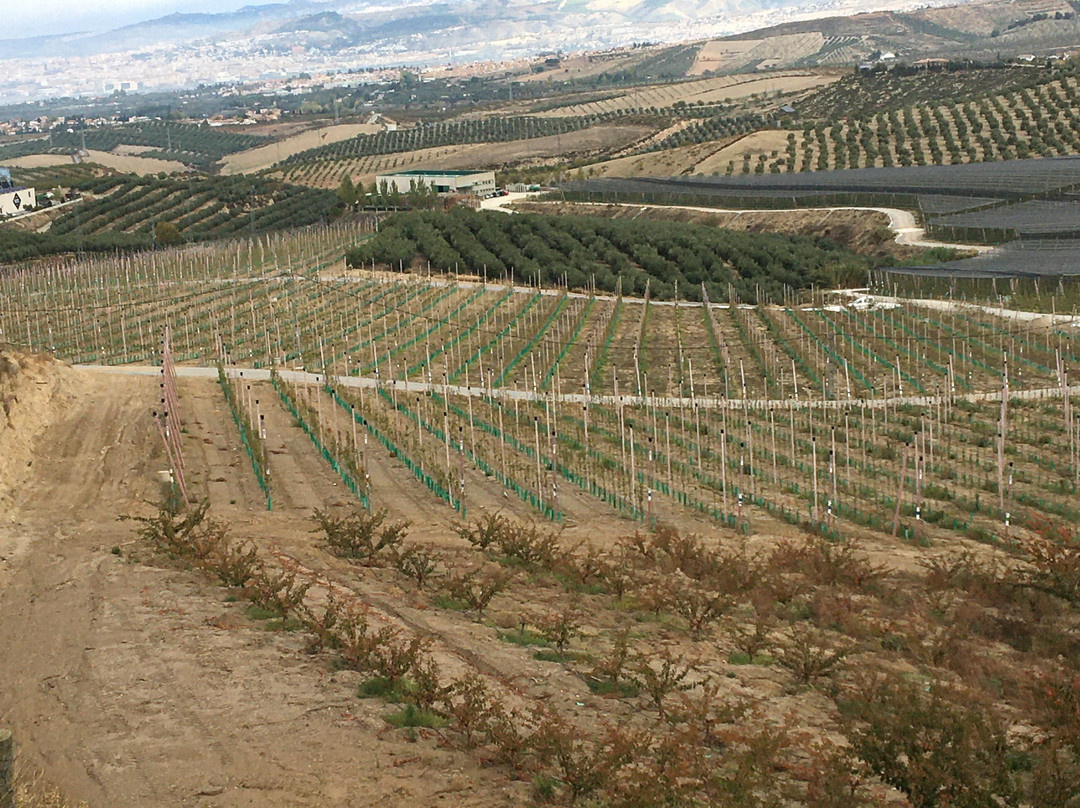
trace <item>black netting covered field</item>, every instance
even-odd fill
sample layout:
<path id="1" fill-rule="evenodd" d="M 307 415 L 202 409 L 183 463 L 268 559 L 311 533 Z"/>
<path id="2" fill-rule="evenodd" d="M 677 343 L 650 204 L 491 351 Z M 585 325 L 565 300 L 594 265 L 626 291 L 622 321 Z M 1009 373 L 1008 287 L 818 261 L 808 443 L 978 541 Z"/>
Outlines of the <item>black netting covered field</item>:
<path id="1" fill-rule="evenodd" d="M 1031 238 L 1040 236 L 1069 237 L 1080 237 L 1080 200 L 1033 200 L 1010 205 L 940 216 L 933 219 L 933 228 L 970 228 L 1003 229 L 1023 237 Z"/>
<path id="2" fill-rule="evenodd" d="M 1059 158 L 1001 161 L 956 165 L 873 168 L 788 174 L 772 174 L 723 177 L 707 176 L 662 178 L 598 179 L 563 184 L 567 196 L 617 197 L 629 201 L 645 196 L 667 197 L 674 201 L 686 197 L 725 198 L 758 197 L 783 201 L 844 196 L 917 197 L 974 197 L 982 199 L 1024 199 L 1060 193 L 1080 187 L 1080 155 Z"/>
<path id="3" fill-rule="evenodd" d="M 973 257 L 930 266 L 897 267 L 886 270 L 890 274 L 911 275 L 915 274 L 931 277 L 965 278 L 1066 277 L 1080 276 L 1080 239 L 1063 239 L 1059 240 L 1042 239 L 1038 240 L 1019 240 L 1003 245 L 992 252 Z"/>

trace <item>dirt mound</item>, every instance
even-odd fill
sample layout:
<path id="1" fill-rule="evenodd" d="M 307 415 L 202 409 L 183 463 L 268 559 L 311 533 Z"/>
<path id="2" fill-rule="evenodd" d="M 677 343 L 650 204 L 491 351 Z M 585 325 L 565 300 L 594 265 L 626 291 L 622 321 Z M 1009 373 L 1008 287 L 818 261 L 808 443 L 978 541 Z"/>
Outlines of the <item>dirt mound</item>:
<path id="1" fill-rule="evenodd" d="M 62 412 L 76 394 L 78 377 L 70 367 L 44 355 L 5 350 L 0 350 L 0 513 L 6 510 L 3 506 L 9 499 L 11 492 L 25 476 L 27 469 L 33 462 L 33 447 L 37 438 Z"/>

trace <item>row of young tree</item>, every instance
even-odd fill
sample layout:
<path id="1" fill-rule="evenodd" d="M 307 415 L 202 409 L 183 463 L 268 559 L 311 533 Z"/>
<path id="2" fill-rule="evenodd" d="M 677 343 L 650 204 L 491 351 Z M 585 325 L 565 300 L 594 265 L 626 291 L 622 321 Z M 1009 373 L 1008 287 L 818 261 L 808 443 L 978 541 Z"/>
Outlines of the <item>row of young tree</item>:
<path id="1" fill-rule="evenodd" d="M 145 177 L 130 175 L 111 175 L 87 180 L 80 190 L 95 194 L 65 209 L 54 221 L 46 233 L 8 233 L 0 241 L 0 262 L 15 262 L 55 253 L 117 251 L 217 239 L 244 233 L 259 233 L 301 227 L 332 219 L 339 215 L 342 208 L 333 192 L 285 184 L 260 178 L 206 177 Z"/>
<path id="2" fill-rule="evenodd" d="M 702 283 L 712 299 L 727 299 L 730 284 L 742 300 L 781 299 L 786 289 L 798 289 L 817 284 L 856 285 L 865 282 L 868 260 L 834 243 L 819 238 L 728 231 L 696 224 L 637 220 L 633 221 L 580 216 L 514 215 L 456 209 L 445 213 L 425 212 L 396 213 L 381 222 L 378 234 L 348 252 L 348 262 L 354 267 L 377 265 L 404 270 L 419 262 L 441 272 L 460 272 L 546 284 L 561 283 L 572 289 L 595 289 L 641 296 L 648 285 L 654 299 L 700 299 Z"/>
<path id="3" fill-rule="evenodd" d="M 353 138 L 299 152 L 284 159 L 278 165 L 283 168 L 335 161 L 365 156 L 406 152 L 427 148 L 475 143 L 504 142 L 564 134 L 624 117 L 631 113 L 627 109 L 610 112 L 568 117 L 519 116 L 443 121 L 406 128 L 359 135 Z"/>
<path id="4" fill-rule="evenodd" d="M 1046 84 L 1012 93 L 959 103 L 910 107 L 880 113 L 865 119 L 852 119 L 845 123 L 806 125 L 798 149 L 801 153 L 800 170 L 875 166 L 940 164 L 1072 154 L 1080 150 L 1080 96 L 1076 84 L 1066 81 Z M 787 170 L 794 170 L 796 154 L 793 143 L 787 154 Z"/>
<path id="5" fill-rule="evenodd" d="M 354 183 L 350 175 L 346 172 L 336 192 L 337 197 L 342 204 L 351 209 L 362 208 L 387 209 L 407 208 L 411 209 L 428 210 L 435 208 L 439 205 L 439 196 L 433 185 L 422 181 L 411 180 L 409 192 L 401 193 L 396 186 L 384 180 L 380 183 L 375 179 L 369 188 L 362 182 Z"/>
<path id="6" fill-rule="evenodd" d="M 130 250 L 147 249 L 154 246 L 150 236 L 144 233 L 137 234 L 112 231 L 105 231 L 84 236 L 78 235 L 61 235 L 48 232 L 38 233 L 10 228 L 0 228 L 0 265 L 10 265 L 50 255 L 74 252 L 97 253 L 111 253 Z"/>
<path id="7" fill-rule="evenodd" d="M 108 127 L 77 129 L 57 129 L 38 139 L 0 146 L 0 159 L 9 159 L 30 154 L 57 152 L 69 153 L 82 148 L 104 151 L 112 151 L 121 145 L 144 146 L 154 150 L 143 155 L 177 160 L 201 168 L 209 168 L 226 155 L 263 145 L 269 140 L 265 137 L 248 134 L 238 134 L 203 125 L 161 121 L 147 121 L 139 123 Z"/>

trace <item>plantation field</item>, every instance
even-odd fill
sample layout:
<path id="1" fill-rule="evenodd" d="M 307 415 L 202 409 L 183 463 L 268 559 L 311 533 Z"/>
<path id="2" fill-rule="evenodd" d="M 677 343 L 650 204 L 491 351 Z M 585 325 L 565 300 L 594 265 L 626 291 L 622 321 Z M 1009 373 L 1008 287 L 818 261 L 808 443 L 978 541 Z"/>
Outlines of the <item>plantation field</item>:
<path id="1" fill-rule="evenodd" d="M 749 235 L 692 224 L 646 220 L 629 221 L 585 216 L 528 215 L 508 217 L 501 213 L 458 210 L 448 214 L 411 212 L 384 218 L 378 234 L 348 253 L 350 266 L 397 269 L 419 266 L 446 273 L 463 271 L 474 275 L 482 268 L 488 277 L 514 279 L 547 285 L 560 282 L 573 291 L 588 289 L 642 295 L 650 288 L 655 299 L 672 299 L 680 288 L 691 300 L 699 300 L 707 287 L 714 299 L 727 296 L 732 286 L 743 299 L 779 299 L 816 283 L 830 287 L 862 283 L 868 266 L 861 257 L 833 243 L 795 236 Z"/>
<path id="2" fill-rule="evenodd" d="M 69 188 L 96 177 L 103 173 L 101 169 L 84 163 L 78 164 L 69 164 L 63 165 L 36 167 L 13 167 L 12 178 L 15 184 L 31 185 L 37 188 L 39 193 L 45 190 L 59 186 Z"/>
<path id="3" fill-rule="evenodd" d="M 949 94 L 939 81 L 918 83 L 917 78 L 846 81 L 848 87 L 830 88 L 811 98 L 805 108 L 801 131 L 778 132 L 746 161 L 735 155 L 724 165 L 710 164 L 707 173 L 741 174 L 822 171 L 861 167 L 953 164 L 1076 154 L 1080 147 L 1073 123 L 1080 109 L 1077 99 L 1077 79 L 1070 73 L 1048 80 L 1035 72 L 985 71 L 959 75 Z M 705 119 L 652 148 L 658 149 L 716 139 L 713 120 Z M 1017 89 L 994 93 L 995 86 L 986 86 L 979 72 L 1000 78 Z M 935 91 L 956 99 L 943 103 L 936 100 Z M 899 86 L 890 89 L 890 80 Z"/>
<path id="4" fill-rule="evenodd" d="M 118 154 L 96 150 L 87 150 L 85 161 L 125 173 L 146 174 L 153 174 L 163 171 L 169 173 L 186 171 L 186 165 L 174 160 L 167 160 L 131 154 Z M 5 165 L 15 168 L 31 169 L 37 168 L 70 166 L 73 162 L 71 156 L 60 154 L 32 154 L 5 160 Z"/>
<path id="5" fill-rule="evenodd" d="M 714 174 L 724 171 L 730 162 L 734 162 L 741 167 L 750 159 L 756 159 L 758 154 L 783 153 L 788 143 L 787 133 L 780 130 L 762 130 L 746 136 L 712 154 L 694 167 L 694 173 Z"/>
<path id="6" fill-rule="evenodd" d="M 731 136 L 727 140 L 666 149 L 662 151 L 623 156 L 591 165 L 584 170 L 590 178 L 611 177 L 672 176 L 690 173 L 703 160 L 716 151 L 735 141 L 738 136 Z"/>
<path id="7" fill-rule="evenodd" d="M 77 186 L 89 196 L 67 206 L 52 219 L 46 232 L 17 234 L 9 229 L 0 232 L 0 260 L 11 263 L 57 253 L 145 248 L 153 247 L 160 234 L 155 230 L 161 222 L 176 228 L 166 243 L 191 242 L 298 227 L 331 219 L 339 208 L 336 196 L 328 192 L 263 179 L 194 177 L 161 179 L 127 174 L 110 174 L 98 177 L 83 176 Z M 58 175 L 65 182 L 80 175 Z"/>
<path id="8" fill-rule="evenodd" d="M 564 135 L 620 117 L 619 115 L 602 116 L 550 119 L 522 116 L 444 121 L 393 131 L 386 131 L 373 135 L 363 135 L 298 153 L 280 162 L 279 167 L 286 172 L 294 168 L 307 169 L 320 163 L 331 163 L 354 158 L 405 153 L 431 148 L 526 140 L 554 135 Z"/>
<path id="9" fill-rule="evenodd" d="M 505 142 L 436 147 L 405 152 L 307 163 L 283 169 L 283 177 L 289 182 L 320 188 L 337 188 L 346 173 L 357 183 L 373 184 L 378 173 L 397 170 L 442 170 L 500 168 L 506 164 L 518 164 L 555 158 L 568 159 L 574 156 L 588 156 L 595 152 L 622 148 L 637 142 L 651 133 L 654 128 L 644 125 L 621 124 L 596 126 L 566 133 Z"/>
<path id="10" fill-rule="evenodd" d="M 406 805 L 437 798 L 430 766 L 452 771 L 468 805 L 584 800 L 611 806 L 638 804 L 643 792 L 665 801 L 772 800 L 817 807 L 825 794 L 851 805 L 907 804 L 919 787 L 954 795 L 958 773 L 980 803 L 1018 795 L 1064 805 L 1075 789 L 1075 733 L 1059 708 L 1075 698 L 1077 584 L 1067 554 L 1076 513 L 1080 441 L 1066 366 L 1080 351 L 1071 322 L 1009 318 L 979 308 L 927 307 L 882 299 L 872 307 L 788 296 L 769 304 L 692 297 L 691 283 L 675 300 L 598 293 L 343 268 L 343 254 L 372 234 L 339 224 L 224 244 L 70 264 L 59 272 L 24 272 L 0 279 L 2 339 L 64 359 L 110 366 L 97 371 L 53 367 L 48 360 L 4 359 L 0 393 L 16 395 L 0 443 L 17 476 L 3 481 L 19 533 L 0 527 L 0 606 L 21 619 L 0 624 L 0 638 L 20 656 L 20 691 L 32 693 L 62 659 L 29 640 L 44 623 L 60 648 L 94 648 L 95 665 L 66 687 L 70 699 L 110 692 L 108 707 L 76 708 L 26 741 L 33 759 L 48 757 L 71 795 L 109 802 L 132 787 L 135 769 L 54 765 L 76 757 L 75 741 L 111 755 L 133 737 L 117 717 L 151 706 L 172 750 L 142 793 L 157 801 L 165 788 L 242 797 L 257 780 L 297 764 L 292 750 L 333 739 L 332 750 L 260 796 L 264 804 L 296 804 L 296 793 Z M 620 244 L 621 223 L 502 216 L 511 228 L 547 228 L 540 243 L 585 258 L 566 237 Z M 207 502 L 217 527 L 193 504 L 186 525 L 144 503 L 181 455 L 183 493 Z M 950 778 L 903 764 L 881 750 L 930 742 Z M 776 241 L 760 238 L 724 260 L 739 268 L 750 254 L 764 268 L 786 260 Z M 5 690 L 0 707 L 18 731 L 40 714 L 42 695 L 17 704 Z M 383 220 L 378 236 L 406 227 L 437 227 L 428 215 Z M 163 381 L 170 431 L 158 433 L 145 411 L 159 407 Z M 672 248 L 640 220 L 626 223 L 662 253 Z M 161 753 L 143 737 L 128 759 L 139 763 Z M 963 745 L 928 740 L 972 729 Z M 168 728 L 199 722 L 198 740 Z M 117 527 L 117 512 L 148 520 Z M 222 761 L 218 744 L 245 750 Z"/>
<path id="11" fill-rule="evenodd" d="M 562 183 L 560 190 L 563 198 L 571 201 L 716 207 L 729 209 L 867 206 L 914 211 L 923 219 L 928 237 L 945 243 L 993 245 L 1018 240 L 1016 248 L 979 257 L 975 263 L 950 266 L 956 276 L 981 272 L 980 265 L 994 263 L 992 274 L 1019 277 L 1077 275 L 1080 269 L 1068 243 L 1078 237 L 1072 193 L 1080 181 L 1080 160 L 1075 155 L 1054 158 L 983 162 L 958 165 L 889 167 L 798 173 L 764 173 L 764 160 L 759 160 L 757 173 L 750 175 L 668 177 L 599 177 Z M 1055 238 L 1067 241 L 1049 250 L 1039 245 Z M 1051 258 L 1055 249 L 1064 262 Z"/>
<path id="12" fill-rule="evenodd" d="M 572 55 L 562 58 L 558 67 L 534 73 L 523 74 L 515 77 L 514 82 L 533 82 L 562 81 L 594 77 L 603 73 L 608 73 L 620 70 L 630 70 L 650 58 L 652 54 L 646 49 L 616 51 L 609 53 Z"/>
<path id="13" fill-rule="evenodd" d="M 78 150 L 113 153 L 122 145 L 149 148 L 141 157 L 182 163 L 183 165 L 208 170 L 227 154 L 252 148 L 263 143 L 264 138 L 248 134 L 239 134 L 208 126 L 152 120 L 132 124 L 75 131 L 58 130 L 42 138 L 0 144 L 0 160 L 6 163 L 13 159 L 30 155 L 53 153 L 70 157 Z"/>
<path id="14" fill-rule="evenodd" d="M 379 243 L 364 225 L 336 225 L 197 247 L 81 262 L 0 277 L 1 338 L 21 352 L 0 371 L 9 421 L 0 431 L 0 457 L 21 459 L 7 490 L 14 522 L 1 528 L 0 606 L 20 619 L 0 623 L 0 638 L 19 655 L 21 704 L 0 693 L 0 708 L 19 732 L 42 713 L 58 660 L 94 657 L 69 684 L 64 721 L 26 735 L 33 759 L 48 758 L 73 796 L 112 802 L 137 784 L 152 802 L 178 790 L 241 801 L 257 787 L 262 804 L 354 799 L 413 806 L 452 786 L 458 804 L 592 803 L 607 806 L 704 803 L 823 805 L 953 804 L 1067 805 L 1076 792 L 1077 581 L 1074 552 L 1080 435 L 1072 407 L 1080 391 L 1065 369 L 1080 353 L 1071 319 L 1015 317 L 980 308 L 788 293 L 751 305 L 751 263 L 773 280 L 813 265 L 811 243 L 693 231 L 651 221 L 569 220 L 500 215 L 509 229 L 529 228 L 514 285 L 484 272 L 461 228 L 491 224 L 488 252 L 500 244 L 494 217 L 448 217 L 443 242 L 459 251 L 462 274 L 424 275 L 345 268 L 344 255 Z M 586 262 L 585 243 L 647 263 L 680 246 L 679 270 L 691 273 L 694 249 L 721 255 L 732 286 L 639 294 L 633 266 L 620 268 L 623 295 L 521 284 L 530 260 L 547 269 L 552 249 Z M 171 465 L 181 494 L 210 507 L 190 505 L 184 517 L 145 504 Z M 430 240 L 444 223 L 425 215 L 383 219 L 378 231 Z M 170 756 L 118 718 L 152 709 Z M 87 773 L 75 743 L 141 764 Z M 27 352 L 108 366 L 97 370 L 59 368 Z M 149 521 L 116 523 L 117 513 L 134 513 Z M 308 747 L 330 742 L 327 754 L 313 760 Z M 86 693 L 111 694 L 80 709 Z M 198 736 L 170 729 L 198 723 Z"/>
<path id="15" fill-rule="evenodd" d="M 221 173 L 225 175 L 259 172 L 284 159 L 302 151 L 362 135 L 372 135 L 382 131 L 383 127 L 377 124 L 337 124 L 308 130 L 277 140 L 273 143 L 225 156 L 222 162 Z"/>
<path id="16" fill-rule="evenodd" d="M 640 109 L 667 109 L 677 104 L 696 105 L 713 105 L 746 98 L 758 94 L 775 95 L 797 93 L 827 85 L 836 80 L 835 76 L 800 71 L 771 73 L 761 76 L 723 76 L 649 87 L 612 98 L 553 109 L 537 114 L 541 116 L 555 117 L 601 115 Z"/>
<path id="17" fill-rule="evenodd" d="M 753 233 L 764 232 L 820 237 L 832 240 L 859 253 L 871 253 L 888 250 L 895 261 L 923 255 L 922 251 L 914 248 L 905 248 L 893 240 L 889 217 L 885 213 L 868 209 L 751 210 L 729 211 L 702 208 L 692 209 L 668 206 L 618 205 L 526 200 L 512 205 L 515 211 L 545 214 L 599 216 L 620 219 L 641 219 L 693 223 Z"/>
<path id="18" fill-rule="evenodd" d="M 817 54 L 825 44 L 825 39 L 820 32 L 812 32 L 775 36 L 760 40 L 749 39 L 739 40 L 715 40 L 707 42 L 699 52 L 690 74 L 699 75 L 707 71 L 732 72 L 747 72 L 753 69 L 794 67 L 807 57 Z"/>

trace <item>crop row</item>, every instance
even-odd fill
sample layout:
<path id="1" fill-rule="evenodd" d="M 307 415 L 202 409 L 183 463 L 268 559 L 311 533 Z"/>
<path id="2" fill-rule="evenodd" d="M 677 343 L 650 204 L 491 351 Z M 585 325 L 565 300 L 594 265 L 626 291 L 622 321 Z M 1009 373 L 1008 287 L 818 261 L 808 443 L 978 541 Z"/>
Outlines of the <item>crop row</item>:
<path id="1" fill-rule="evenodd" d="M 702 284 L 714 299 L 725 299 L 732 285 L 743 300 L 765 298 L 782 299 L 786 293 L 815 283 L 833 286 L 846 280 L 838 276 L 849 270 L 858 276 L 861 258 L 835 245 L 805 237 L 739 233 L 691 224 L 561 216 L 529 215 L 514 216 L 458 210 L 446 215 L 416 212 L 389 217 L 381 223 L 378 235 L 348 253 L 351 266 L 407 267 L 419 260 L 442 272 L 459 271 L 547 284 L 561 282 L 573 289 L 597 288 L 609 292 L 643 295 L 648 284 L 655 299 L 670 299 L 678 288 L 689 299 L 700 299 Z"/>
<path id="2" fill-rule="evenodd" d="M 111 127 L 89 128 L 74 131 L 58 130 L 49 133 L 46 137 L 0 146 L 0 160 L 34 154 L 54 152 L 68 153 L 82 148 L 110 152 L 123 145 L 148 147 L 142 156 L 176 160 L 192 165 L 208 168 L 226 155 L 259 146 L 268 141 L 265 137 L 227 132 L 210 126 L 159 121 L 146 121 Z"/>
<path id="3" fill-rule="evenodd" d="M 521 140 L 567 133 L 622 117 L 620 112 L 564 118 L 524 116 L 510 117 L 493 117 L 437 122 L 369 135 L 359 135 L 354 138 L 303 151 L 288 157 L 277 164 L 281 169 L 321 162 L 331 162 L 371 155 L 389 154 L 442 146 Z"/>
<path id="4" fill-rule="evenodd" d="M 71 234 L 88 235 L 104 231 L 151 232 L 156 222 L 170 222 L 178 228 L 180 238 L 187 240 L 219 238 L 247 230 L 257 232 L 290 227 L 300 227 L 327 220 L 337 204 L 336 198 L 327 192 L 263 180 L 237 180 L 233 178 L 158 179 L 116 175 L 97 179 L 88 189 L 99 196 L 68 209 L 53 222 L 48 235 L 59 236 Z"/>
<path id="5" fill-rule="evenodd" d="M 1080 110 L 1076 78 L 1063 78 L 1002 94 L 949 103 L 902 107 L 840 122 L 821 121 L 804 124 L 802 131 L 788 133 L 786 149 L 773 153 L 747 151 L 741 167 L 731 160 L 726 173 L 769 173 L 820 171 L 850 168 L 956 164 L 1076 154 L 1080 149 L 1077 121 Z"/>

